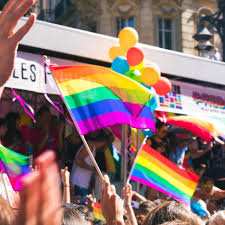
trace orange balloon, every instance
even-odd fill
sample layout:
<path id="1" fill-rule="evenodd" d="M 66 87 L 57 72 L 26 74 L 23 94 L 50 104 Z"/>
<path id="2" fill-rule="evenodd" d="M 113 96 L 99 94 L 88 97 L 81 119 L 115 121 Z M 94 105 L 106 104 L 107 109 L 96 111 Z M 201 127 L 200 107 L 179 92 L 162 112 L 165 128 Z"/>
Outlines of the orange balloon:
<path id="1" fill-rule="evenodd" d="M 162 96 L 168 94 L 172 89 L 172 85 L 170 81 L 170 80 L 165 77 L 163 77 L 161 76 L 158 82 L 154 85 L 153 86 L 154 90 L 155 88 L 156 93 Z"/>
<path id="2" fill-rule="evenodd" d="M 130 27 L 127 27 L 123 28 L 120 32 L 118 36 L 120 45 L 122 49 L 126 52 L 138 42 L 139 37 L 137 32 L 134 28 Z"/>
<path id="3" fill-rule="evenodd" d="M 142 72 L 141 77 L 142 82 L 146 85 L 151 86 L 155 85 L 159 80 L 161 76 L 159 67 L 155 64 L 152 64 L 145 66 Z"/>
<path id="4" fill-rule="evenodd" d="M 114 46 L 110 48 L 109 52 L 109 56 L 111 59 L 112 60 L 113 60 L 118 57 L 121 56 L 125 56 L 125 53 L 119 45 L 118 46 Z"/>

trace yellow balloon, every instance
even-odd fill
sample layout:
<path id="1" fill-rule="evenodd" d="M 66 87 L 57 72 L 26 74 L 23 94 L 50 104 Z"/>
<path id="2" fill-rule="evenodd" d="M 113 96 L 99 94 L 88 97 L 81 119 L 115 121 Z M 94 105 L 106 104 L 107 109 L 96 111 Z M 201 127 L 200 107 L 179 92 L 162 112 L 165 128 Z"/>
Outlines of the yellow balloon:
<path id="1" fill-rule="evenodd" d="M 113 60 L 117 57 L 121 56 L 125 56 L 125 53 L 120 46 L 114 46 L 110 48 L 109 52 L 109 56 L 111 59 L 112 60 Z"/>
<path id="2" fill-rule="evenodd" d="M 126 52 L 138 42 L 139 37 L 137 32 L 134 28 L 130 27 L 127 27 L 123 28 L 120 32 L 118 36 L 120 45 L 122 49 Z"/>
<path id="3" fill-rule="evenodd" d="M 144 65 L 143 60 L 141 63 L 135 66 L 130 66 L 130 70 L 137 70 L 141 71 L 143 69 Z"/>
<path id="4" fill-rule="evenodd" d="M 142 72 L 141 77 L 142 82 L 146 85 L 151 86 L 152 86 L 158 82 L 161 76 L 159 67 L 155 64 L 153 64 L 145 66 Z"/>

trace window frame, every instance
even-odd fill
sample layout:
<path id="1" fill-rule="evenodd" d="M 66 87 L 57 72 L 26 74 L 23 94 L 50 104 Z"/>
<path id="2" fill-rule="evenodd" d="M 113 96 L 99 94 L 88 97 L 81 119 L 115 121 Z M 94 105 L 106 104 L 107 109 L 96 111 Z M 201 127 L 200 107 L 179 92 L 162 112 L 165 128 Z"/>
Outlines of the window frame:
<path id="1" fill-rule="evenodd" d="M 176 50 L 176 33 L 175 18 L 162 17 L 158 16 L 156 19 L 156 24 L 157 40 L 157 46 L 162 48 L 166 49 L 166 40 L 165 35 L 166 37 L 166 32 L 171 32 L 171 49 L 167 49 L 170 50 Z M 170 20 L 171 22 L 171 29 L 169 30 L 165 28 L 165 20 Z M 159 34 L 161 30 L 162 34 L 162 46 L 160 46 L 160 39 Z M 160 19 L 162 22 L 162 28 L 159 27 L 159 23 Z"/>

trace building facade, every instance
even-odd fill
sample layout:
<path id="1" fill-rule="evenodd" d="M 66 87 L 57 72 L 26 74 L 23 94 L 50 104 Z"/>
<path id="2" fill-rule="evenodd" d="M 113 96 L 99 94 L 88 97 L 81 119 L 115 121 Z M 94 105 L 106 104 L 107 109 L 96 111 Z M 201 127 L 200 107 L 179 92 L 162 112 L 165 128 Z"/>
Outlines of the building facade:
<path id="1" fill-rule="evenodd" d="M 138 31 L 140 38 L 140 42 L 143 43 L 168 49 L 183 52 L 189 54 L 193 54 L 197 55 L 197 51 L 193 49 L 197 44 L 192 38 L 197 29 L 201 15 L 209 15 L 217 11 L 217 0 L 37 0 L 33 9 L 37 13 L 38 19 L 59 24 L 102 34 L 116 37 L 122 28 L 128 26 L 134 27 Z M 213 38 L 211 41 L 214 46 L 221 49 L 221 45 L 220 38 L 210 26 L 209 29 L 213 34 Z"/>

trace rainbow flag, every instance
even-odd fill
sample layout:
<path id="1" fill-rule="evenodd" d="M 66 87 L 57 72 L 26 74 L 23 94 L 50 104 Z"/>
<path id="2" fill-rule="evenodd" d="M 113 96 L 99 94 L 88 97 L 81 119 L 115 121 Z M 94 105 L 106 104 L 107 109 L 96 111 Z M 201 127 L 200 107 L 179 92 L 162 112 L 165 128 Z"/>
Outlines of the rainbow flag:
<path id="1" fill-rule="evenodd" d="M 86 134 L 93 131 L 117 124 L 128 124 L 135 128 L 144 129 L 155 129 L 155 125 L 152 113 L 155 108 L 155 104 L 151 105 L 151 99 L 155 97 L 153 92 L 142 85 L 120 74 L 116 73 L 109 69 L 103 67 L 92 65 L 60 66 L 50 65 L 50 69 L 59 87 L 67 106 L 79 127 L 82 134 Z"/>
<path id="2" fill-rule="evenodd" d="M 186 204 L 189 204 L 198 183 L 199 176 L 195 174 L 185 170 L 181 169 L 175 164 L 171 161 L 166 158 L 148 145 L 144 144 L 141 148 L 136 158 L 135 163 L 132 169 L 130 179 L 141 183 L 157 190 Z"/>
<path id="3" fill-rule="evenodd" d="M 20 191 L 22 187 L 21 185 L 21 181 L 22 177 L 30 172 L 31 172 L 31 170 L 29 166 L 29 157 L 25 156 L 8 149 L 5 147 L 1 145 L 0 146 L 0 167 L 1 171 L 6 173 L 8 176 L 10 182 L 14 191 Z"/>
<path id="4" fill-rule="evenodd" d="M 93 213 L 94 219 L 105 221 L 105 219 L 102 213 L 101 204 L 97 202 L 95 202 L 94 205 L 93 209 Z"/>

